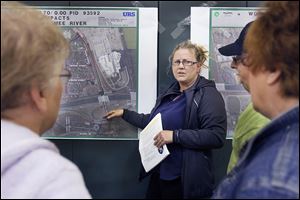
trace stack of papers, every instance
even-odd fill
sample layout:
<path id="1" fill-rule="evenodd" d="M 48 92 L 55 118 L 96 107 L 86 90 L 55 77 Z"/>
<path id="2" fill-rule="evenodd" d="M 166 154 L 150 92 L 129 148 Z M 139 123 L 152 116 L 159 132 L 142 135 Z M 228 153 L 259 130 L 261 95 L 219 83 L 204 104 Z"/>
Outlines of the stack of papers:
<path id="1" fill-rule="evenodd" d="M 163 130 L 162 127 L 161 113 L 158 113 L 143 130 L 140 134 L 139 143 L 139 151 L 141 156 L 141 160 L 144 168 L 146 172 L 148 172 L 157 165 L 170 154 L 168 150 L 166 145 L 164 145 L 160 148 L 158 149 L 154 144 L 154 138 L 159 132 Z"/>

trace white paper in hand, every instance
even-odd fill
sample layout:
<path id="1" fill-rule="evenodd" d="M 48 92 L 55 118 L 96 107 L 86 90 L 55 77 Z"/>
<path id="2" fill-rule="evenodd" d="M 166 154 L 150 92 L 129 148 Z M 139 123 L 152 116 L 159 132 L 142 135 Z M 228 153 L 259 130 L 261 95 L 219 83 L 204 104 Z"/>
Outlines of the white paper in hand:
<path id="1" fill-rule="evenodd" d="M 165 158 L 170 154 L 168 150 L 166 145 L 164 145 L 160 148 L 158 149 L 154 144 L 154 138 L 161 130 L 162 132 L 162 126 L 161 115 L 159 112 L 149 123 L 143 130 L 140 134 L 139 145 L 139 151 L 141 156 L 141 160 L 143 165 L 146 172 L 148 172 L 158 164 Z"/>

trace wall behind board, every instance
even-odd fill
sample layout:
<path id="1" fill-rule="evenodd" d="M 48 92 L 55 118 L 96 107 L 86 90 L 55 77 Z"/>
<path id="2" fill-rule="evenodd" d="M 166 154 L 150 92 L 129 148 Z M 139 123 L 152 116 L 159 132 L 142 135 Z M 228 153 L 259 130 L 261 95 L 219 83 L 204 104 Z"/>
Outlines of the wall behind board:
<path id="1" fill-rule="evenodd" d="M 138 180 L 140 165 L 140 159 L 138 149 L 138 140 L 125 141 L 111 140 L 52 140 L 58 147 L 62 155 L 71 160 L 79 167 L 83 174 L 87 186 L 93 198 L 144 198 L 149 178 L 147 178 L 140 183 Z M 88 6 L 111 7 L 157 7 L 159 15 L 158 44 L 158 86 L 157 90 L 160 94 L 173 80 L 172 76 L 168 74 L 168 58 L 176 44 L 181 42 L 190 38 L 190 26 L 187 20 L 190 15 L 190 6 L 197 6 L 222 7 L 258 7 L 263 1 L 161 1 L 22 1 L 23 3 L 34 6 Z M 214 150 L 213 154 L 216 173 L 215 175 L 217 183 L 224 177 L 229 159 L 231 148 L 231 140 L 226 140 L 225 145 L 220 149 Z"/>

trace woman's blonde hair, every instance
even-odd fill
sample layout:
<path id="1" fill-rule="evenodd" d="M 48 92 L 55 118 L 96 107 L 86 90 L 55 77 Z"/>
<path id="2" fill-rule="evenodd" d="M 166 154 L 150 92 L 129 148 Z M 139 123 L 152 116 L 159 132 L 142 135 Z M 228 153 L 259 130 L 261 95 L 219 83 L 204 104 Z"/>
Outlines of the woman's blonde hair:
<path id="1" fill-rule="evenodd" d="M 197 61 L 198 62 L 199 62 L 201 66 L 205 66 L 204 64 L 205 62 L 208 58 L 208 52 L 204 47 L 199 45 L 195 43 L 193 43 L 189 40 L 186 40 L 177 45 L 174 49 L 172 53 L 169 58 L 170 65 L 172 63 L 174 55 L 175 54 L 177 50 L 182 49 L 187 49 L 191 50 L 195 53 L 195 57 Z"/>
<path id="2" fill-rule="evenodd" d="M 33 82 L 37 83 L 41 89 L 42 88 L 49 86 L 51 78 L 53 78 L 59 71 L 64 64 L 66 58 L 69 52 L 69 46 L 60 29 L 52 22 L 50 18 L 42 14 L 41 11 L 36 10 L 19 3 L 5 3 L 1 2 L 1 112 L 9 108 L 13 108 L 19 106 L 25 99 L 22 99 L 24 93 L 30 89 Z"/>

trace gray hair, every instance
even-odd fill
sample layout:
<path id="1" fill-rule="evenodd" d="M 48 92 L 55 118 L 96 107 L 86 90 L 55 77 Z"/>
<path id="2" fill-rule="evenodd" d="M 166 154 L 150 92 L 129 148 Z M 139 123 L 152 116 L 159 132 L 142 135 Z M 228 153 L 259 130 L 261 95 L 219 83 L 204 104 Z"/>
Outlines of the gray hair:
<path id="1" fill-rule="evenodd" d="M 17 107 L 26 100 L 23 97 L 26 92 L 31 88 L 33 83 L 37 84 L 40 88 L 44 88 L 50 86 L 50 81 L 59 71 L 64 64 L 65 60 L 69 53 L 69 46 L 68 42 L 64 37 L 60 29 L 52 22 L 50 18 L 44 15 L 39 11 L 28 7 L 22 4 L 18 3 L 1 2 L 1 113 L 7 109 Z"/>

